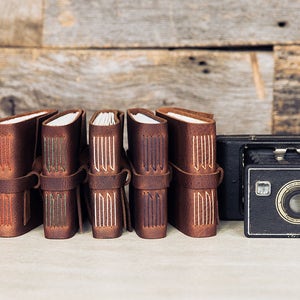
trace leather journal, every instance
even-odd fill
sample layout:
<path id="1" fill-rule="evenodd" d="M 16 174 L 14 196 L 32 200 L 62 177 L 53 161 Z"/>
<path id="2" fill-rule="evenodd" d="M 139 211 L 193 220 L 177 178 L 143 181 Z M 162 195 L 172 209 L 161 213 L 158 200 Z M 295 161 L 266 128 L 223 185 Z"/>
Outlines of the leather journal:
<path id="1" fill-rule="evenodd" d="M 70 238 L 77 232 L 79 227 L 82 229 L 82 206 L 80 194 L 80 187 L 86 178 L 86 166 L 82 165 L 80 158 L 82 153 L 86 147 L 86 121 L 85 112 L 81 110 L 69 110 L 55 115 L 42 123 L 42 172 L 40 176 L 41 186 L 43 192 L 44 214 L 44 233 L 46 238 L 55 239 L 59 239 Z"/>
<path id="2" fill-rule="evenodd" d="M 212 115 L 180 108 L 166 107 L 161 107 L 156 112 L 157 115 L 167 120 L 168 124 L 169 144 L 169 158 L 172 169 L 172 182 L 169 191 L 169 220 L 171 224 L 187 235 L 194 237 L 206 237 L 215 235 L 218 221 L 217 187 L 222 179 L 223 170 L 216 165 L 216 125 Z"/>
<path id="3" fill-rule="evenodd" d="M 130 185 L 130 191 L 129 195 L 131 211 L 134 226 L 137 234 L 143 238 L 162 238 L 166 236 L 167 226 L 167 189 L 169 185 L 170 175 L 168 165 L 168 139 L 167 124 L 166 120 L 156 116 L 149 110 L 136 108 L 127 110 L 128 148 L 128 157 L 131 164 L 132 178 Z"/>
<path id="4" fill-rule="evenodd" d="M 125 159 L 125 155 L 123 147 L 123 139 L 124 113 L 116 110 L 102 110 L 96 112 L 92 117 L 89 123 L 89 173 L 88 179 L 90 191 L 89 211 L 90 219 L 92 226 L 93 237 L 98 238 L 115 238 L 121 235 L 124 227 L 130 230 L 130 223 L 128 219 L 128 204 L 125 195 L 124 186 L 128 184 L 130 180 L 130 171 Z"/>
<path id="5" fill-rule="evenodd" d="M 11 237 L 18 236 L 25 233 L 34 228 L 42 223 L 42 199 L 38 189 L 39 183 L 39 173 L 42 165 L 38 163 L 38 158 L 41 154 L 41 125 L 43 121 L 55 113 L 55 110 L 41 110 L 0 119 L 0 237 Z"/>

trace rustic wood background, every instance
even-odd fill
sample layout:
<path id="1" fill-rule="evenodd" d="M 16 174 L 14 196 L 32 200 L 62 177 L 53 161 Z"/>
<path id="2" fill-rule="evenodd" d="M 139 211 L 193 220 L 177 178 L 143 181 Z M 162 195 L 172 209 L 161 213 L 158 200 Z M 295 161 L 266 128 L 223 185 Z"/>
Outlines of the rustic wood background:
<path id="1" fill-rule="evenodd" d="M 265 133 L 300 134 L 299 108 L 300 94 L 300 45 L 300 20 L 299 15 L 300 1 L 258 0 L 235 1 L 231 0 L 218 1 L 178 0 L 120 1 L 88 0 L 0 0 L 0 117 L 44 107 L 68 108 L 81 107 L 87 110 L 89 116 L 96 110 L 106 108 L 125 109 L 136 106 L 154 109 L 160 106 L 171 105 L 214 113 L 219 134 L 242 133 L 260 134 Z"/>

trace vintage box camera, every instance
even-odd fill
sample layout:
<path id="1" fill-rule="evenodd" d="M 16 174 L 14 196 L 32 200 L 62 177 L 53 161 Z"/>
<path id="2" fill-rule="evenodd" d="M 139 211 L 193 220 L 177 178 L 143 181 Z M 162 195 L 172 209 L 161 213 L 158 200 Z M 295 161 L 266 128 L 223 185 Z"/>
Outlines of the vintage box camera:
<path id="1" fill-rule="evenodd" d="M 224 170 L 224 179 L 218 191 L 219 197 L 219 204 L 220 218 L 226 220 L 244 220 L 245 224 L 245 234 L 250 237 L 281 237 L 300 236 L 300 138 L 293 136 L 276 136 L 272 135 L 258 136 L 227 136 L 217 136 L 217 154 L 218 162 Z"/>

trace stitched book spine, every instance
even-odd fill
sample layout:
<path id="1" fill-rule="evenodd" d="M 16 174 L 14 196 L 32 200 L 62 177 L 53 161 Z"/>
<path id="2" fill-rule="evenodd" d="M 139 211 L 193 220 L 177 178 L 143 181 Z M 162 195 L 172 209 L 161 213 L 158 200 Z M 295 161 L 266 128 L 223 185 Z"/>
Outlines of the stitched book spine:
<path id="1" fill-rule="evenodd" d="M 81 111 L 68 111 L 57 115 L 43 123 L 42 133 L 43 165 L 42 173 L 46 183 L 43 187 L 44 217 L 44 229 L 45 237 L 57 239 L 64 238 L 68 238 L 74 235 L 78 230 L 78 215 L 77 198 L 79 195 L 79 187 L 72 187 L 69 189 L 60 188 L 53 186 L 47 185 L 47 178 L 57 178 L 63 180 L 76 172 L 79 167 L 80 141 L 82 116 Z M 78 112 L 78 116 L 75 120 L 68 124 L 56 125 L 52 127 L 51 122 L 63 117 L 69 113 L 74 113 Z"/>
<path id="2" fill-rule="evenodd" d="M 91 173 L 97 177 L 100 182 L 103 178 L 107 178 L 115 176 L 121 171 L 121 158 L 123 139 L 123 113 L 116 111 L 97 111 L 91 119 L 89 126 L 89 136 L 91 169 Z M 122 233 L 123 226 L 122 211 L 121 188 L 112 188 L 112 186 L 107 185 L 100 188 L 91 188 L 90 192 L 92 217 L 92 224 L 93 236 L 96 238 L 114 238 L 119 237 Z M 111 116 L 112 120 L 112 124 L 107 125 L 106 123 L 98 125 L 96 124 L 95 120 L 100 114 L 106 116 Z"/>
<path id="3" fill-rule="evenodd" d="M 17 236 L 25 233 L 42 223 L 42 209 L 40 192 L 32 187 L 38 183 L 38 175 L 39 171 L 37 164 L 33 170 L 34 161 L 41 154 L 39 145 L 40 141 L 40 126 L 41 122 L 56 112 L 52 110 L 45 110 L 16 115 L 12 117 L 4 118 L 0 120 L 0 236 L 7 237 Z"/>
<path id="4" fill-rule="evenodd" d="M 215 123 L 211 115 L 196 112 L 177 108 L 161 108 L 157 110 L 157 114 L 167 120 L 168 124 L 170 140 L 170 161 L 173 167 L 173 178 L 170 189 L 171 200 L 170 198 L 169 216 L 170 222 L 180 230 L 186 234 L 195 237 L 201 237 L 215 235 L 218 218 L 217 199 L 217 185 L 214 176 L 217 176 L 216 155 L 216 134 Z M 192 122 L 169 115 L 175 113 L 185 118 L 193 118 Z"/>
<path id="5" fill-rule="evenodd" d="M 167 128 L 166 121 L 155 116 L 150 111 L 141 109 L 132 109 L 128 111 L 128 128 L 129 154 L 133 169 L 133 180 L 130 191 L 130 200 L 132 207 L 132 214 L 134 218 L 133 222 L 137 233 L 140 237 L 147 238 L 161 238 L 166 236 L 167 222 L 167 188 L 163 183 L 160 176 L 168 176 Z M 133 116 L 139 113 L 156 120 L 155 124 L 144 124 L 135 120 Z"/>

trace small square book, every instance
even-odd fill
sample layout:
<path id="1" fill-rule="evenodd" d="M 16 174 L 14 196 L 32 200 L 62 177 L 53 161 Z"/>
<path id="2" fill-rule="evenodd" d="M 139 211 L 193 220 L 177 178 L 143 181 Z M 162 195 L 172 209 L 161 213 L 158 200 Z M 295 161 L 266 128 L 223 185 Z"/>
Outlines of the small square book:
<path id="1" fill-rule="evenodd" d="M 53 115 L 57 111 L 53 110 L 41 110 L 0 119 L 0 237 L 11 237 L 18 236 L 25 233 L 34 228 L 42 223 L 42 200 L 40 192 L 37 188 L 39 184 L 39 174 L 41 170 L 41 165 L 38 159 L 41 155 L 41 125 L 43 121 Z"/>
<path id="2" fill-rule="evenodd" d="M 216 161 L 216 126 L 213 115 L 189 110 L 181 108 L 167 107 L 157 109 L 156 114 L 168 121 L 169 147 L 169 162 L 172 168 L 172 180 L 169 192 L 169 220 L 174 226 L 187 235 L 194 237 L 206 237 L 216 235 L 218 216 L 217 187 L 222 179 L 222 169 L 217 166 Z"/>
<path id="3" fill-rule="evenodd" d="M 130 171 L 125 159 L 125 155 L 123 147 L 123 137 L 124 115 L 122 112 L 115 110 L 102 110 L 96 112 L 92 117 L 89 123 L 89 157 L 90 165 L 89 176 L 90 198 L 89 204 L 90 218 L 92 225 L 93 237 L 98 238 L 115 238 L 121 235 L 124 227 L 130 230 L 130 225 L 128 222 L 128 206 L 124 190 L 124 186 L 130 181 Z"/>
<path id="4" fill-rule="evenodd" d="M 46 238 L 59 239 L 70 238 L 75 234 L 82 225 L 82 220 L 81 211 L 82 206 L 80 194 L 80 187 L 86 177 L 86 169 L 81 164 L 80 160 L 81 154 L 86 147 L 86 125 L 85 112 L 79 109 L 77 110 L 71 110 L 59 113 L 42 123 L 42 162 L 41 187 L 43 192 L 44 212 L 44 233 Z"/>
<path id="5" fill-rule="evenodd" d="M 169 185 L 170 176 L 168 164 L 168 139 L 167 124 L 166 120 L 154 115 L 150 110 L 136 108 L 127 110 L 128 146 L 128 156 L 131 163 L 132 178 L 130 186 L 130 201 L 131 213 L 136 233 L 143 238 L 162 238 L 166 236 L 167 228 L 167 189 Z"/>

